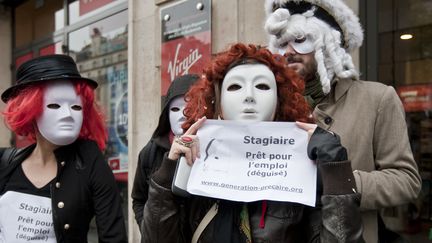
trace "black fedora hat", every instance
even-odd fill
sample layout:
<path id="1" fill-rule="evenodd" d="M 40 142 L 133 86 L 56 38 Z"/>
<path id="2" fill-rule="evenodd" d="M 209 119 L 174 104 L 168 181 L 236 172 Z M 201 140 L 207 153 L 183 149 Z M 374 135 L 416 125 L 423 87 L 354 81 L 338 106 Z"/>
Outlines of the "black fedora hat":
<path id="1" fill-rule="evenodd" d="M 69 56 L 55 54 L 57 55 L 50 55 L 38 57 L 30 60 L 22 64 L 18 69 L 16 75 L 16 84 L 8 88 L 2 93 L 1 98 L 5 103 L 10 99 L 18 95 L 25 87 L 43 82 L 57 80 L 61 80 L 78 81 L 82 80 L 88 83 L 92 88 L 96 88 L 98 85 L 96 81 L 81 76 L 73 59 Z"/>

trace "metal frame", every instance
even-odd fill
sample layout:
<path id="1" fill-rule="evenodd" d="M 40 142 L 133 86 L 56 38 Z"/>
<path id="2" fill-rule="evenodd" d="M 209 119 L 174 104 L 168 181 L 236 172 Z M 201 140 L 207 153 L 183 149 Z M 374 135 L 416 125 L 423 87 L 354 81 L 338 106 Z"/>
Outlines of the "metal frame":
<path id="1" fill-rule="evenodd" d="M 362 25 L 364 29 L 364 36 L 365 36 L 362 47 L 360 49 L 360 69 L 361 79 L 366 80 L 377 81 L 378 79 L 378 51 L 378 4 L 376 0 L 359 0 L 360 14 L 360 20 Z"/>

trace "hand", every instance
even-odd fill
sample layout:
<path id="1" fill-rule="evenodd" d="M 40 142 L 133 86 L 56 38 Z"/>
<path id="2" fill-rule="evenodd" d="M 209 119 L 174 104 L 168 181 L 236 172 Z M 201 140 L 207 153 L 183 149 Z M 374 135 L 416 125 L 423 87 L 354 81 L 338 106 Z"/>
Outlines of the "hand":
<path id="1" fill-rule="evenodd" d="M 187 164 L 192 165 L 195 160 L 200 157 L 199 145 L 199 141 L 196 135 L 197 130 L 202 126 L 206 119 L 206 117 L 202 117 L 197 121 L 181 136 L 175 138 L 168 155 L 168 159 L 176 160 L 182 155 L 186 156 Z"/>
<path id="2" fill-rule="evenodd" d="M 348 159 L 346 148 L 341 145 L 340 137 L 336 134 L 330 131 L 325 130 L 317 126 L 312 135 L 308 144 L 307 152 L 310 159 L 319 162 L 344 161 Z"/>
<path id="3" fill-rule="evenodd" d="M 296 121 L 296 125 L 300 128 L 308 132 L 308 139 L 309 141 L 311 137 L 317 127 L 317 125 L 315 124 L 306 123 L 302 122 Z"/>

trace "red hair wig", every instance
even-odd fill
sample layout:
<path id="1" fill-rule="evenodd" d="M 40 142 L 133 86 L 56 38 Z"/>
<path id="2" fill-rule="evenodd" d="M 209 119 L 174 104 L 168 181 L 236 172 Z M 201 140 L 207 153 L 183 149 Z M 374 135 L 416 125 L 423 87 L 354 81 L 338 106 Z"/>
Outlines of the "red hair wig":
<path id="1" fill-rule="evenodd" d="M 3 113 L 7 126 L 18 135 L 27 137 L 32 142 L 36 141 L 36 133 L 35 129 L 36 125 L 36 118 L 42 114 L 43 110 L 43 100 L 46 83 L 42 84 L 27 86 L 20 94 L 10 99 L 7 103 Z M 81 96 L 83 104 L 83 122 L 79 137 L 83 139 L 90 139 L 96 141 L 101 150 L 105 149 L 107 137 L 107 130 L 105 124 L 105 120 L 100 108 L 94 100 L 94 91 L 85 81 L 73 82 L 77 95 Z"/>
<path id="2" fill-rule="evenodd" d="M 183 125 L 183 129 L 188 129 L 195 121 L 204 116 L 215 119 L 220 115 L 220 104 L 219 100 L 222 83 L 225 76 L 228 71 L 235 66 L 250 63 L 258 63 L 266 65 L 272 71 L 276 78 L 278 101 L 278 105 L 276 111 L 275 121 L 295 121 L 312 122 L 310 109 L 302 94 L 304 90 L 304 83 L 296 73 L 291 69 L 287 68 L 285 59 L 279 55 L 273 55 L 269 50 L 251 44 L 247 45 L 239 43 L 233 45 L 226 51 L 216 56 L 204 71 L 204 74 L 198 82 L 190 88 L 189 92 L 185 96 L 187 103 L 184 112 L 187 119 Z"/>

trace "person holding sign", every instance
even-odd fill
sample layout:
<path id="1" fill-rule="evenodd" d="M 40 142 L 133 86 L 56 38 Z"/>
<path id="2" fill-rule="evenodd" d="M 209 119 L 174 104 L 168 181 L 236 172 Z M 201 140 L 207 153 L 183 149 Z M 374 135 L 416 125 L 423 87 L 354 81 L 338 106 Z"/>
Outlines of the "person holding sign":
<path id="1" fill-rule="evenodd" d="M 322 175 L 323 192 L 318 204 L 323 207 L 311 207 L 289 202 L 261 201 L 245 203 L 191 195 L 183 205 L 170 189 L 177 161 L 182 154 L 191 165 L 203 152 L 199 150 L 197 131 L 207 118 L 241 121 L 301 121 L 308 122 L 310 112 L 302 94 L 304 86 L 294 71 L 285 68 L 286 63 L 281 56 L 274 56 L 266 49 L 253 45 L 245 45 L 240 43 L 232 46 L 225 52 L 217 56 L 206 70 L 203 77 L 186 95 L 187 104 L 185 111 L 187 119 L 183 127 L 188 129 L 184 135 L 174 141 L 169 152 L 165 156 L 160 168 L 153 174 L 150 182 L 149 197 L 144 209 L 142 242 L 210 242 L 214 243 L 239 242 L 362 242 L 362 225 L 358 206 L 360 198 L 356 191 L 353 175 L 345 148 L 341 144 L 337 135 L 318 128 L 312 134 L 308 147 L 308 155 L 315 160 Z"/>
<path id="2" fill-rule="evenodd" d="M 184 96 L 189 89 L 199 78 L 199 76 L 192 74 L 185 74 L 187 75 L 180 76 L 173 80 L 167 92 L 161 114 L 160 115 L 158 125 L 153 134 L 151 139 L 140 152 L 138 160 L 138 164 L 135 176 L 131 195 L 132 199 L 133 209 L 135 214 L 135 218 L 140 228 L 143 217 L 143 209 L 148 196 L 149 179 L 151 175 L 160 165 L 164 154 L 170 149 L 171 144 L 175 137 L 183 134 L 182 124 L 186 120 L 183 113 L 186 103 L 184 99 Z"/>
<path id="3" fill-rule="evenodd" d="M 100 150 L 104 149 L 107 136 L 103 116 L 95 102 L 94 90 L 98 84 L 93 80 L 81 77 L 72 58 L 65 55 L 50 55 L 36 58 L 22 64 L 17 71 L 17 83 L 3 92 L 1 98 L 7 105 L 2 113 L 9 128 L 18 135 L 26 137 L 35 143 L 20 150 L 12 148 L 0 149 L 0 242 L 86 242 L 90 222 L 95 215 L 99 242 L 127 242 L 127 235 L 121 205 L 121 200 L 113 175 Z"/>

